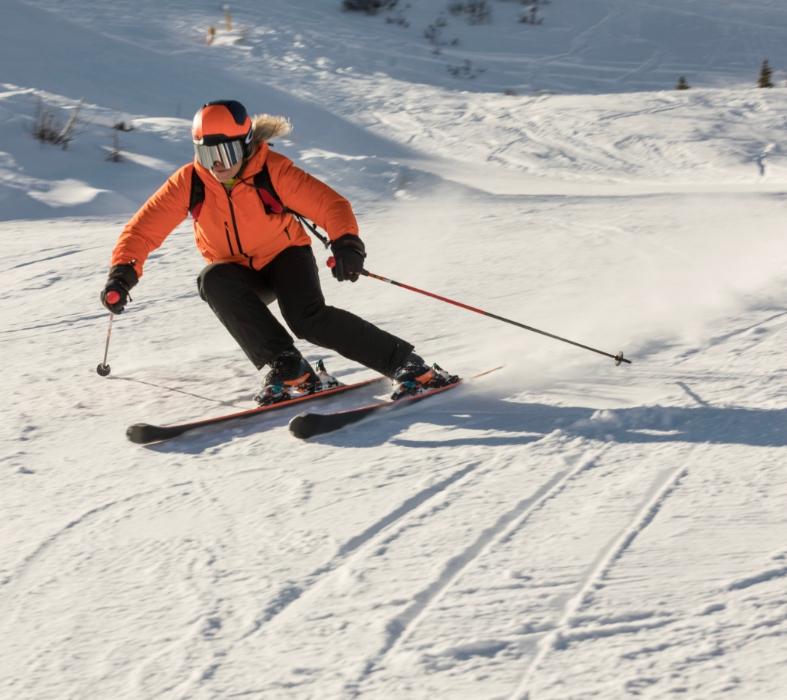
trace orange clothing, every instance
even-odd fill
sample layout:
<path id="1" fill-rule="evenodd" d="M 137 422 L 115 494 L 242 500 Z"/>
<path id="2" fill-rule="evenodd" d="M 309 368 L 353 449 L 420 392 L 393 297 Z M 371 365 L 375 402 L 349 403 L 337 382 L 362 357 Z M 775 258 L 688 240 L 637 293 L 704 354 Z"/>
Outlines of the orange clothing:
<path id="1" fill-rule="evenodd" d="M 125 226 L 112 253 L 111 266 L 133 262 L 137 274 L 141 277 L 146 259 L 188 215 L 191 188 L 192 168 L 196 170 L 205 187 L 205 200 L 194 227 L 196 245 L 207 262 L 232 262 L 244 264 L 259 270 L 288 247 L 311 245 L 310 238 L 298 220 L 291 214 L 266 214 L 261 200 L 253 183 L 253 177 L 267 163 L 272 184 L 283 204 L 326 230 L 330 239 L 334 240 L 345 234 L 358 234 L 358 225 L 349 202 L 325 184 L 298 168 L 286 157 L 269 149 L 267 143 L 262 142 L 239 175 L 241 180 L 229 191 L 196 161 L 180 167 L 146 202 Z"/>

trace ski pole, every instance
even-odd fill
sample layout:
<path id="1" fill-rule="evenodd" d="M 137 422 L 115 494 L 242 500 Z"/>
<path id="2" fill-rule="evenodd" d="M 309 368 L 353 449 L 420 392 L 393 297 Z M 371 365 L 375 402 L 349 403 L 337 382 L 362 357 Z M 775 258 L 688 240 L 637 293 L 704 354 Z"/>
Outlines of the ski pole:
<path id="1" fill-rule="evenodd" d="M 610 353 L 556 335 L 518 322 L 437 294 L 408 285 L 376 274 L 364 269 L 360 273 L 365 276 L 403 288 L 465 309 L 551 338 L 563 342 L 600 354 L 615 360 L 616 367 L 625 362 L 631 364 L 630 360 L 625 358 L 622 351 L 614 355 Z M 328 261 L 328 266 L 332 268 L 335 264 L 335 260 L 332 256 Z"/>
<path id="2" fill-rule="evenodd" d="M 111 371 L 111 367 L 107 364 L 108 352 L 112 328 L 112 325 L 114 314 L 110 311 L 104 357 L 103 362 L 98 364 L 96 370 L 99 375 L 104 377 L 109 375 Z M 111 304 L 117 303 L 120 298 L 120 294 L 114 290 L 107 293 L 107 302 Z"/>

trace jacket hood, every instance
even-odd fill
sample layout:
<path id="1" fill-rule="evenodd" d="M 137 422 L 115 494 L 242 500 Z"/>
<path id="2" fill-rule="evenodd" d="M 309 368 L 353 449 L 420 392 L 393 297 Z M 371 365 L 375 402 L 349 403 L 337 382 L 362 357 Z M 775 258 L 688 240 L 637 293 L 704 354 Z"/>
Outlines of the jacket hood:
<path id="1" fill-rule="evenodd" d="M 252 145 L 259 145 L 272 139 L 289 134 L 292 130 L 292 125 L 288 118 L 283 116 L 277 116 L 266 114 L 258 114 L 253 117 L 252 122 L 253 131 L 252 140 Z"/>

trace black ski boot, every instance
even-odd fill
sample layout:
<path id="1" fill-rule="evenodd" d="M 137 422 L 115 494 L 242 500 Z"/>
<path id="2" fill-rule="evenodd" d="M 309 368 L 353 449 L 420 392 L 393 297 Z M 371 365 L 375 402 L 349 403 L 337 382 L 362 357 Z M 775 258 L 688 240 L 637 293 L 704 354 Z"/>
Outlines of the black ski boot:
<path id="1" fill-rule="evenodd" d="M 410 353 L 401 366 L 395 370 L 392 376 L 393 390 L 391 400 L 397 400 L 403 396 L 417 394 L 427 389 L 435 388 L 457 382 L 459 377 L 448 373 L 436 364 L 428 366 L 421 357 L 415 353 Z"/>
<path id="2" fill-rule="evenodd" d="M 254 398 L 260 405 L 267 405 L 290 399 L 294 390 L 302 394 L 310 394 L 322 390 L 322 384 L 320 379 L 309 364 L 296 349 L 292 349 L 282 352 L 271 364 L 271 369 L 265 376 L 262 388 Z"/>

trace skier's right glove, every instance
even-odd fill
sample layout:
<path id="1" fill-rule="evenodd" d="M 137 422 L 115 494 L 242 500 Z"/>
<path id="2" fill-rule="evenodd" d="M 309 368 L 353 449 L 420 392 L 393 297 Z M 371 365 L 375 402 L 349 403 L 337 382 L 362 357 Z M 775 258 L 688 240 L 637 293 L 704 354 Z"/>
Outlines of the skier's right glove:
<path id="1" fill-rule="evenodd" d="M 130 299 L 129 295 L 130 289 L 134 287 L 138 281 L 138 276 L 134 267 L 132 264 L 122 264 L 111 267 L 106 284 L 100 295 L 101 303 L 110 311 L 115 314 L 120 314 L 124 309 L 126 304 Z"/>

